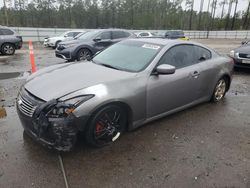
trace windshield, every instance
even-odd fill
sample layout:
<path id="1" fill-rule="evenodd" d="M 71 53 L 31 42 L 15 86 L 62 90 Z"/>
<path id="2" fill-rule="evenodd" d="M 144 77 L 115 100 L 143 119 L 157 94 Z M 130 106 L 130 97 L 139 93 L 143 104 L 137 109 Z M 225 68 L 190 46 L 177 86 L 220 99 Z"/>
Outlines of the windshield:
<path id="1" fill-rule="evenodd" d="M 84 34 L 78 37 L 78 39 L 84 40 L 91 39 L 96 36 L 97 32 L 98 33 L 100 32 L 97 30 L 93 31 L 91 31 Z"/>
<path id="2" fill-rule="evenodd" d="M 93 62 L 112 68 L 132 72 L 138 72 L 144 70 L 152 60 L 155 57 L 162 47 L 162 46 L 154 44 L 138 41 L 123 41 L 123 42 L 113 45 L 102 52 L 93 58 Z"/>
<path id="3" fill-rule="evenodd" d="M 87 30 L 86 32 L 82 32 L 75 36 L 74 39 L 77 39 L 88 32 Z"/>
<path id="4" fill-rule="evenodd" d="M 65 32 L 59 35 L 57 36 L 61 37 L 64 37 L 68 32 Z"/>

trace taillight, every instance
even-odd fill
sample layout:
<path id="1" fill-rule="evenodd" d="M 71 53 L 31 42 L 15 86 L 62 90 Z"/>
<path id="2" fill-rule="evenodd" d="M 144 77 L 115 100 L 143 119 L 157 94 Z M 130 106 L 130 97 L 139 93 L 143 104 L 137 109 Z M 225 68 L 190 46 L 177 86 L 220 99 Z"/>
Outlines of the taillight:
<path id="1" fill-rule="evenodd" d="M 19 38 L 22 42 L 22 36 L 16 36 L 16 38 Z"/>

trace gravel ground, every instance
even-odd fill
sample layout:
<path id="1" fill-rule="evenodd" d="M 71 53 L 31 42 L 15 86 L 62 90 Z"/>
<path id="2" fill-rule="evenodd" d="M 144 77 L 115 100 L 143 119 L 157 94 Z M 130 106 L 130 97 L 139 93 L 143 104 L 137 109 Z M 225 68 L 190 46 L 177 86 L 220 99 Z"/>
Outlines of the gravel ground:
<path id="1" fill-rule="evenodd" d="M 0 120 L 0 187 L 66 187 L 62 167 L 65 171 L 65 176 L 70 187 L 202 187 L 250 187 L 250 83 L 249 71 L 239 70 L 235 73 L 231 88 L 223 102 L 217 104 L 205 103 L 148 124 L 132 132 L 127 133 L 113 145 L 99 149 L 88 148 L 83 141 L 79 141 L 74 151 L 60 154 L 47 149 L 35 143 L 24 134 L 14 106 L 14 101 L 20 86 L 24 81 L 30 69 L 28 51 L 26 46 L 21 50 L 17 51 L 17 55 L 10 57 L 0 56 L 0 107 L 4 106 L 7 111 L 7 117 Z M 54 50 L 44 49 L 40 45 L 35 45 L 35 56 L 38 69 L 51 65 L 65 62 L 54 56 Z M 197 40 L 226 55 L 230 50 L 238 46 L 241 42 L 237 40 Z M 62 165 L 59 161 L 62 156 Z"/>

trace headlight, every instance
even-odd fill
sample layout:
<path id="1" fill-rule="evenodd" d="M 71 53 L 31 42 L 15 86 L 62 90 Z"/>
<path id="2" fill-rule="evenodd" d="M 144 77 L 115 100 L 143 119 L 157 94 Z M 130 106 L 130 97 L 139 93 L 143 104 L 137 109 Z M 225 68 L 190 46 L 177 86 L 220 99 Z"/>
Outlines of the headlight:
<path id="1" fill-rule="evenodd" d="M 48 113 L 48 116 L 53 117 L 65 117 L 69 115 L 71 113 L 81 104 L 85 102 L 95 96 L 93 95 L 82 95 L 84 96 L 79 96 L 62 101 L 59 100 L 57 104 L 50 109 Z"/>
<path id="2" fill-rule="evenodd" d="M 68 48 L 73 47 L 77 44 L 68 44 L 64 45 L 66 44 L 61 45 L 65 48 Z"/>
<path id="3" fill-rule="evenodd" d="M 235 57 L 235 51 L 233 50 L 229 52 L 231 53 L 230 54 L 229 53 L 230 57 Z"/>

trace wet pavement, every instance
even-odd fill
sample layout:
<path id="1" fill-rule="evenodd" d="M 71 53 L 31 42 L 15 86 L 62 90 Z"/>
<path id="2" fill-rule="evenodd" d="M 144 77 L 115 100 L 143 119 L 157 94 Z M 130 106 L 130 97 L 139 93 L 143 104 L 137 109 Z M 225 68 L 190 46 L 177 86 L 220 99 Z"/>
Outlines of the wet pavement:
<path id="1" fill-rule="evenodd" d="M 250 71 L 239 70 L 235 73 L 231 88 L 223 102 L 217 104 L 205 103 L 148 124 L 134 131 L 125 134 L 113 145 L 99 149 L 87 147 L 82 140 L 78 142 L 74 151 L 61 154 L 68 184 L 71 188 L 82 187 L 192 187 L 250 187 Z M 20 59 L 16 57 L 8 57 L 6 61 L 1 63 L 0 56 L 0 72 L 9 75 L 0 80 L 0 107 L 4 106 L 7 111 L 7 117 L 0 120 L 0 187 L 65 187 L 65 181 L 58 153 L 44 148 L 36 143 L 24 134 L 14 106 L 14 101 L 20 86 L 24 81 L 25 73 L 30 70 L 28 51 L 25 49 L 18 52 Z M 35 51 L 38 68 L 45 67 L 51 64 L 64 63 L 63 60 L 55 58 L 52 50 L 45 50 L 38 47 Z M 238 44 L 236 40 L 230 47 L 227 42 L 209 41 L 204 40 L 203 42 L 217 49 L 223 54 Z M 15 73 L 22 73 L 16 77 Z"/>

